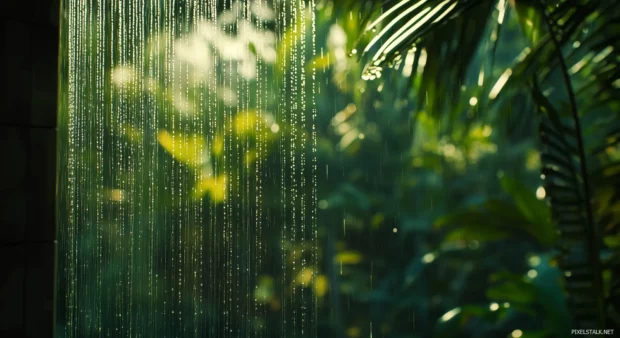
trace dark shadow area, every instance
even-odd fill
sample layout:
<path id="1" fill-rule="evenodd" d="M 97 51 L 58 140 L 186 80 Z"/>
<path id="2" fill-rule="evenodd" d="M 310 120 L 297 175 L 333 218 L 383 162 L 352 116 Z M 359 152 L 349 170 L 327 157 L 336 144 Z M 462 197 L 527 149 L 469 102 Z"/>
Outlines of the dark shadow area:
<path id="1" fill-rule="evenodd" d="M 56 229 L 55 224 L 56 138 L 58 65 L 58 24 L 59 2 L 52 0 L 22 1 L 9 0 L 0 2 L 0 66 L 2 75 L 0 97 L 0 221 L 0 337 L 53 337 L 54 315 Z"/>

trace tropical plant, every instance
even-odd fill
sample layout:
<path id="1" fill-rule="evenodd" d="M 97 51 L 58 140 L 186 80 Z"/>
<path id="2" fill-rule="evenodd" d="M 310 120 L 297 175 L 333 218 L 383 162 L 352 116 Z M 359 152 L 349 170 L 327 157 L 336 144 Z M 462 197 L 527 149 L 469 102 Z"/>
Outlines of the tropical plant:
<path id="1" fill-rule="evenodd" d="M 559 235 L 556 243 L 559 266 L 564 274 L 567 300 L 577 328 L 607 328 L 620 326 L 620 262 L 619 258 L 620 166 L 620 101 L 620 73 L 615 66 L 620 58 L 618 51 L 620 39 L 620 2 L 599 0 L 435 0 L 419 1 L 401 0 L 397 1 L 381 1 L 349 2 L 349 9 L 356 8 L 367 14 L 364 20 L 366 35 L 362 35 L 354 54 L 359 54 L 365 65 L 364 77 L 368 79 L 379 77 L 384 68 L 412 69 L 411 83 L 418 96 L 416 111 L 425 112 L 451 125 L 473 123 L 482 119 L 505 121 L 513 133 L 524 132 L 523 127 L 532 127 L 531 121 L 537 121 L 544 189 Z M 478 107 L 473 115 L 459 106 L 467 94 L 461 88 L 473 70 L 479 72 L 475 94 L 469 103 Z M 495 59 L 506 43 L 523 44 L 522 51 L 511 66 L 499 67 Z M 522 37 L 509 41 L 501 37 L 509 17 L 521 24 Z"/>
<path id="2" fill-rule="evenodd" d="M 94 196 L 91 211 L 105 198 L 112 200 L 109 219 L 102 216 L 103 232 L 88 226 L 74 255 L 95 260 L 90 243 L 98 241 L 119 249 L 104 254 L 105 269 L 83 276 L 110 286 L 129 275 L 124 259 L 132 244 L 116 230 L 148 222 L 156 235 L 150 249 L 135 251 L 134 260 L 149 267 L 152 252 L 171 258 L 174 243 L 183 241 L 189 256 L 198 257 L 203 249 L 218 252 L 219 238 L 237 232 L 258 239 L 240 218 L 234 228 L 220 222 L 225 206 L 246 203 L 262 217 L 275 224 L 287 218 L 280 205 L 289 202 L 277 191 L 263 190 L 262 204 L 254 209 L 254 196 L 238 197 L 239 178 L 257 180 L 249 169 L 261 166 L 271 179 L 288 168 L 279 153 L 290 153 L 305 129 L 279 109 L 280 85 L 304 73 L 291 65 L 305 66 L 306 81 L 314 76 L 316 112 L 318 203 L 318 242 L 283 243 L 280 226 L 265 227 L 260 241 L 237 244 L 270 248 L 263 268 L 233 291 L 244 297 L 254 297 L 260 313 L 250 323 L 243 317 L 221 316 L 217 265 L 209 276 L 197 277 L 187 268 L 187 284 L 177 295 L 188 306 L 179 309 L 179 321 L 171 321 L 163 311 L 134 312 L 136 325 L 164 334 L 183 335 L 189 331 L 216 335 L 227 321 L 245 325 L 237 334 L 279 337 L 289 297 L 315 297 L 318 337 L 566 337 L 572 326 L 566 306 L 569 302 L 580 327 L 610 327 L 616 322 L 618 298 L 620 159 L 617 91 L 620 84 L 614 64 L 618 59 L 618 6 L 615 2 L 575 0 L 541 2 L 520 0 L 317 0 L 315 28 L 307 22 L 305 40 L 302 20 L 288 29 L 253 18 L 252 23 L 266 28 L 260 36 L 231 12 L 240 13 L 235 1 L 218 1 L 222 27 L 188 25 L 177 40 L 166 30 L 149 32 L 147 58 L 134 64 L 106 63 L 112 94 L 103 101 L 122 95 L 154 104 L 157 119 L 146 128 L 139 119 L 106 121 L 105 136 L 115 141 L 100 158 L 94 148 L 79 155 L 87 168 L 94 168 L 94 157 L 113 162 L 110 149 L 130 151 L 146 141 L 144 163 L 135 166 L 135 189 L 122 190 L 120 168 L 104 173 L 104 182 L 83 188 Z M 154 282 L 162 286 L 157 294 L 136 293 L 136 307 L 145 308 L 168 301 L 179 271 L 154 264 Z M 183 228 L 208 232 L 214 246 L 208 246 L 196 236 L 182 237 L 175 227 L 184 205 L 208 208 L 208 218 L 191 221 Z M 216 81 L 205 88 L 200 81 L 160 82 L 144 69 L 164 69 L 167 63 Z M 100 324 L 119 323 L 110 313 L 98 311 L 89 297 L 81 297 L 74 311 L 95 312 L 94 325 L 76 328 L 76 334 L 87 335 Z M 231 75 L 257 97 L 237 107 L 226 85 Z M 143 221 L 139 200 L 154 199 L 167 210 Z M 309 245 L 316 248 L 317 269 L 295 269 Z M 165 191 L 171 169 L 180 178 L 174 200 Z M 102 308 L 113 308 L 120 298 L 104 287 Z M 196 304 L 194 285 L 204 282 L 205 304 Z M 135 279 L 133 289 L 146 291 L 151 279 Z M 86 47 L 94 61 L 98 55 L 96 38 Z M 150 166 L 161 168 L 153 178 L 141 172 Z M 57 314 L 63 324 L 71 314 L 67 306 Z M 201 322 L 180 315 L 201 310 Z M 62 279 L 59 300 L 71 292 Z M 270 85 L 259 87 L 254 79 L 263 75 Z M 312 44 L 314 58 L 300 50 Z M 297 102 L 309 114 L 314 105 Z M 217 59 L 230 59 L 232 64 L 206 62 Z M 262 10 L 269 17 L 286 14 Z M 295 278 L 286 286 L 282 274 Z M 221 121 L 219 129 L 204 121 Z M 156 189 L 144 191 L 154 178 Z M 174 43 L 177 54 L 165 53 Z M 60 210 L 63 220 L 72 207 Z M 263 74 L 251 73 L 258 63 Z M 238 35 L 228 36 L 236 24 Z"/>

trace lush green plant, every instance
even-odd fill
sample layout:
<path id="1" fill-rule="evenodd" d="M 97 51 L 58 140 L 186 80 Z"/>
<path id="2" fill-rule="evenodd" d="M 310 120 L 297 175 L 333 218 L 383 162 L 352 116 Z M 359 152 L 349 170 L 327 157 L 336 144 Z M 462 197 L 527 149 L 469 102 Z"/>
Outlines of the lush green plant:
<path id="1" fill-rule="evenodd" d="M 289 265 L 268 264 L 244 285 L 262 305 L 261 316 L 238 332 L 277 336 L 277 332 L 261 332 L 264 323 L 277 328 L 283 315 L 280 302 L 291 294 L 317 297 L 318 337 L 565 337 L 570 327 L 613 327 L 617 321 L 618 287 L 619 145 L 618 102 L 618 25 L 619 5 L 614 1 L 518 1 L 473 0 L 381 1 L 325 0 L 317 3 L 315 57 L 292 51 L 301 46 L 300 26 L 284 32 L 264 24 L 278 36 L 272 47 L 277 61 L 297 55 L 299 64 L 306 64 L 307 81 L 316 69 L 317 136 L 319 211 L 318 271 L 299 271 L 291 287 L 278 282 L 283 271 L 291 275 L 297 248 L 280 247 L 280 229 L 273 227 L 261 234 L 277 262 L 285 254 Z M 265 63 L 264 75 L 274 86 L 261 87 L 263 101 L 253 94 L 246 107 L 233 107 L 209 88 L 183 88 L 191 99 L 186 105 L 174 106 L 175 86 L 153 82 L 149 70 L 177 61 L 191 64 L 191 60 L 169 60 L 172 54 L 158 52 L 154 46 L 166 47 L 168 31 L 149 32 L 149 57 L 139 66 L 108 59 L 105 70 L 125 83 L 106 82 L 111 100 L 120 95 L 157 104 L 157 120 L 145 129 L 139 116 L 127 121 L 105 120 L 104 136 L 129 149 L 144 142 L 144 162 L 136 167 L 135 191 L 119 191 L 114 180 L 124 178 L 106 171 L 103 182 L 78 187 L 97 196 L 89 207 L 94 210 L 103 197 L 117 201 L 97 221 L 103 228 L 85 226 L 77 253 L 89 254 L 95 240 L 121 249 L 104 252 L 105 268 L 100 275 L 84 273 L 83 288 L 96 282 L 110 285 L 130 272 L 123 264 L 126 250 L 132 247 L 127 236 L 119 236 L 115 229 L 149 221 L 160 235 L 154 237 L 153 251 L 162 256 L 171 256 L 169 241 L 181 238 L 170 226 L 186 206 L 203 206 L 219 218 L 224 202 L 245 203 L 233 192 L 245 169 L 257 165 L 275 173 L 284 169 L 277 147 L 298 143 L 306 128 L 279 114 L 277 85 L 290 80 L 286 73 Z M 204 311 L 204 322 L 168 322 L 164 314 L 145 312 L 133 325 L 156 323 L 179 335 L 193 325 L 206 333 L 216 333 L 222 326 L 217 300 L 198 308 L 192 301 L 196 290 L 185 288 L 178 295 L 188 306 L 182 312 Z M 153 295 L 133 293 L 137 308 L 169 300 L 166 291 L 177 272 L 155 265 L 162 291 Z M 170 212 L 157 215 L 157 219 L 141 220 L 142 209 L 128 210 L 124 202 L 146 197 L 162 199 L 157 203 Z M 168 194 L 144 190 L 151 178 L 164 185 L 171 170 L 185 179 L 176 183 L 183 195 L 174 202 Z M 260 211 L 272 221 L 283 220 L 280 192 L 265 190 Z M 210 227 L 212 236 L 223 230 L 215 218 L 191 221 L 191 229 Z M 193 255 L 206 244 L 185 237 L 185 249 Z M 134 261 L 147 265 L 153 260 L 148 249 L 135 252 Z M 239 77 L 249 94 L 259 90 L 251 76 Z M 86 149 L 79 155 L 90 169 L 98 155 Z M 225 163 L 221 158 L 223 145 L 241 150 Z M 114 307 L 118 297 L 107 290 L 102 307 Z M 140 172 L 148 166 L 159 166 L 159 176 L 150 178 Z M 216 110 L 197 110 L 208 93 Z M 90 317 L 93 306 L 86 297 L 77 303 Z M 86 49 L 94 61 L 98 52 L 96 37 Z M 92 313 L 95 327 L 114 319 Z M 210 129 L 203 121 L 213 119 L 222 122 L 221 128 Z M 246 47 L 258 59 L 260 46 L 250 42 Z M 135 281 L 134 290 L 146 290 L 145 281 Z M 205 280 L 210 296 L 220 291 Z M 77 334 L 88 335 L 93 328 L 83 327 Z M 62 208 L 59 217 L 66 218 L 70 208 Z M 123 214 L 123 225 L 113 216 Z"/>
<path id="2" fill-rule="evenodd" d="M 417 111 L 424 111 L 451 125 L 470 124 L 482 118 L 505 122 L 516 133 L 524 133 L 523 127 L 532 127 L 531 120 L 537 121 L 544 188 L 559 236 L 557 242 L 559 266 L 564 273 L 568 304 L 577 327 L 590 328 L 618 327 L 618 248 L 617 244 L 618 166 L 618 90 L 620 78 L 616 68 L 619 31 L 617 23 L 620 7 L 617 2 L 576 0 L 558 1 L 392 1 L 377 3 L 369 1 L 351 5 L 366 13 L 365 30 L 368 37 L 362 36 L 358 52 L 366 63 L 365 76 L 374 79 L 386 66 L 400 68 L 417 65 L 418 75 L 412 77 L 411 85 L 418 98 Z M 474 115 L 458 105 L 472 94 L 460 90 L 475 69 L 479 69 L 473 104 L 478 107 Z M 526 204 L 524 199 L 516 198 L 515 202 L 530 219 L 538 214 L 537 231 L 548 233 L 547 221 L 542 221 L 543 208 Z M 513 65 L 503 66 L 499 58 L 507 50 L 515 51 L 515 45 L 521 47 Z M 525 40 L 502 37 L 515 31 L 510 25 L 519 21 Z M 499 209 L 489 215 L 489 220 L 505 218 L 509 211 Z M 461 227 L 466 223 L 460 214 Z M 482 220 L 476 219 L 476 224 L 481 227 Z"/>

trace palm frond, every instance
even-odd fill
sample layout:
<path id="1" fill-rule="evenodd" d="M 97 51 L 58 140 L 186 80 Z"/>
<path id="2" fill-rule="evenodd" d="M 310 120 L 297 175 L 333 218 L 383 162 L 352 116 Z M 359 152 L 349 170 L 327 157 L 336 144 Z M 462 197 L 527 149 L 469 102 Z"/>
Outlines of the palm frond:
<path id="1" fill-rule="evenodd" d="M 580 327 L 599 327 L 598 319 L 603 318 L 602 311 L 603 298 L 599 291 L 602 284 L 600 279 L 601 271 L 598 256 L 598 246 L 591 247 L 593 243 L 598 243 L 594 224 L 591 218 L 592 213 L 587 191 L 582 183 L 587 177 L 581 170 L 584 159 L 579 150 L 578 138 L 574 131 L 569 133 L 562 119 L 562 115 L 540 91 L 539 88 L 533 88 L 532 95 L 535 103 L 542 116 L 540 124 L 540 139 L 542 147 L 541 159 L 546 192 L 560 235 L 559 245 L 562 252 L 559 262 L 560 268 L 566 272 L 566 289 L 569 295 L 569 305 Z"/>
<path id="2" fill-rule="evenodd" d="M 453 113 L 450 104 L 454 104 L 459 95 L 463 80 L 485 34 L 495 0 L 424 0 L 420 1 L 402 0 L 400 1 L 388 1 L 377 6 L 372 6 L 376 16 L 375 20 L 366 19 L 365 35 L 361 37 L 358 44 L 362 61 L 366 64 L 364 71 L 364 79 L 373 79 L 380 76 L 384 67 L 409 67 L 409 73 L 421 72 L 420 84 L 417 88 L 417 101 L 419 109 L 423 107 L 430 113 L 437 116 Z"/>
<path id="3" fill-rule="evenodd" d="M 560 232 L 561 267 L 565 272 L 569 303 L 578 326 L 587 328 L 604 326 L 605 319 L 620 326 L 620 311 L 617 307 L 620 281 L 620 259 L 610 259 L 608 264 L 601 264 L 601 254 L 611 252 L 617 257 L 618 248 L 610 248 L 602 242 L 603 236 L 616 236 L 620 229 L 620 115 L 620 72 L 616 66 L 620 59 L 620 2 L 600 0 L 513 0 L 509 2 L 516 10 L 530 43 L 516 59 L 513 66 L 503 71 L 493 86 L 482 87 L 490 103 L 488 111 L 498 116 L 515 115 L 532 117 L 528 103 L 515 105 L 514 98 L 526 94 L 538 115 L 545 186 L 553 214 Z M 418 72 L 415 84 L 418 104 L 437 117 L 458 117 L 461 112 L 454 105 L 467 70 L 471 65 L 482 41 L 496 41 L 489 38 L 489 23 L 503 21 L 492 17 L 495 5 L 505 1 L 489 0 L 395 0 L 391 1 L 365 1 L 368 10 L 366 36 L 360 39 L 360 57 L 366 63 L 365 78 L 379 77 L 383 67 L 412 67 L 413 73 Z M 602 281 L 603 269 L 612 275 L 610 283 Z M 610 291 L 606 301 L 603 294 L 606 287 Z M 492 46 L 493 56 L 498 46 Z M 500 31 L 498 24 L 494 39 Z"/>
<path id="4" fill-rule="evenodd" d="M 523 76 L 532 76 L 537 73 L 532 92 L 532 99 L 540 114 L 540 137 L 542 148 L 543 175 L 550 204 L 561 235 L 559 244 L 561 248 L 560 266 L 565 272 L 569 304 L 578 327 L 605 327 L 606 318 L 613 320 L 612 313 L 617 310 L 609 299 L 606 314 L 602 264 L 600 260 L 602 249 L 601 240 L 604 226 L 612 219 L 602 210 L 595 216 L 593 192 L 603 187 L 599 184 L 593 187 L 590 182 L 602 176 L 595 170 L 589 170 L 588 165 L 592 160 L 589 144 L 598 144 L 596 134 L 609 125 L 595 123 L 602 117 L 618 116 L 618 112 L 601 100 L 603 93 L 613 90 L 614 72 L 610 70 L 605 59 L 612 54 L 615 38 L 609 39 L 610 35 L 618 34 L 609 25 L 611 17 L 615 17 L 618 6 L 596 1 L 585 2 L 573 1 L 573 9 L 564 2 L 547 5 L 541 0 L 539 12 L 547 27 L 547 33 L 530 56 L 538 61 L 525 60 L 519 65 L 516 80 Z M 578 37 L 591 29 L 598 35 L 586 35 L 583 45 Z M 590 74 L 584 77 L 579 71 L 586 68 Z M 578 83 L 585 83 L 578 90 L 572 88 Z M 547 84 L 545 88 L 538 87 L 538 81 Z M 605 38 L 601 42 L 599 34 L 604 33 Z M 554 86 L 558 81 L 560 77 L 561 87 Z M 561 102 L 569 102 L 555 108 Z M 570 41 L 573 46 L 565 47 Z"/>

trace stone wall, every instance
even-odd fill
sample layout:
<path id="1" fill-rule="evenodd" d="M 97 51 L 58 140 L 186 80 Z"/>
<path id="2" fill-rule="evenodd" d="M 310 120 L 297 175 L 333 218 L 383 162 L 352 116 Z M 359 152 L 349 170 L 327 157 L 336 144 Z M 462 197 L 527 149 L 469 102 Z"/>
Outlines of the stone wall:
<path id="1" fill-rule="evenodd" d="M 0 68 L 0 80 L 2 84 L 0 88 L 0 337 L 52 337 L 54 325 L 55 263 L 56 232 L 55 221 L 57 90 L 58 72 L 58 26 L 59 0 L 1 0 L 0 5 Z"/>

